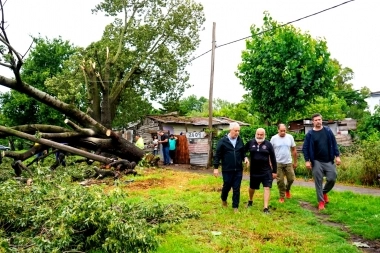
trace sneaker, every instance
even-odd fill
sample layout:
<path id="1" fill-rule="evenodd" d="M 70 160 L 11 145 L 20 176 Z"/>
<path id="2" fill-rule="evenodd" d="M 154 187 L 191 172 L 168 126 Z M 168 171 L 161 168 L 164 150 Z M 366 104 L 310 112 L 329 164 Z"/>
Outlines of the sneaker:
<path id="1" fill-rule="evenodd" d="M 253 201 L 248 201 L 247 205 L 247 209 L 248 208 L 252 207 L 253 203 Z"/>
<path id="2" fill-rule="evenodd" d="M 325 194 L 327 193 L 323 194 L 324 201 L 326 204 L 330 202 L 329 201 L 327 194 Z"/>
<path id="3" fill-rule="evenodd" d="M 320 211 L 325 209 L 325 202 L 324 201 L 320 201 L 319 203 L 318 210 Z"/>
<path id="4" fill-rule="evenodd" d="M 285 195 L 286 197 L 286 198 L 290 199 L 291 197 L 290 191 L 286 191 Z"/>
<path id="5" fill-rule="evenodd" d="M 264 208 L 263 212 L 265 213 L 263 214 L 270 214 L 270 212 L 268 208 Z"/>
<path id="6" fill-rule="evenodd" d="M 239 213 L 238 208 L 235 208 L 233 209 L 235 213 L 238 213 L 238 211 Z"/>
<path id="7" fill-rule="evenodd" d="M 279 201 L 280 203 L 284 203 L 284 198 L 280 198 Z"/>
<path id="8" fill-rule="evenodd" d="M 227 205 L 227 201 L 222 201 L 222 205 L 223 207 L 227 207 L 228 203 Z"/>

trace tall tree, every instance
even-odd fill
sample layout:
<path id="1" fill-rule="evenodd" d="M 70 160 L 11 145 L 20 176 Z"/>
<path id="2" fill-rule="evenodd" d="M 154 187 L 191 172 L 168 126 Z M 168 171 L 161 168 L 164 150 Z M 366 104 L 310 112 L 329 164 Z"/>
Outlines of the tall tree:
<path id="1" fill-rule="evenodd" d="M 73 85 L 84 84 L 86 96 L 90 114 L 93 118 L 105 126 L 110 127 L 118 112 L 122 112 L 124 108 L 120 108 L 121 98 L 126 99 L 126 103 L 131 92 L 136 96 L 142 96 L 151 100 L 166 102 L 178 100 L 184 90 L 188 85 L 188 74 L 185 70 L 191 55 L 199 43 L 199 31 L 204 21 L 203 9 L 201 5 L 192 0 L 169 0 L 159 1 L 135 0 L 131 1 L 123 0 L 116 1 L 112 0 L 105 0 L 96 6 L 93 12 L 115 17 L 114 21 L 105 28 L 102 38 L 98 41 L 93 43 L 81 52 L 81 56 L 72 58 L 78 68 L 73 71 L 56 76 L 53 82 L 66 85 L 69 81 Z M 83 78 L 79 79 L 72 73 L 83 73 Z"/>
<path id="2" fill-rule="evenodd" d="M 312 38 L 308 33 L 303 33 L 298 29 L 291 25 L 281 26 L 281 24 L 273 20 L 268 13 L 264 13 L 264 25 L 259 29 L 255 24 L 251 28 L 251 38 L 246 41 L 246 49 L 242 54 L 242 61 L 239 65 L 236 74 L 241 81 L 241 83 L 251 96 L 253 100 L 252 108 L 259 113 L 263 120 L 269 123 L 275 123 L 286 120 L 288 116 L 297 111 L 303 111 L 307 105 L 313 102 L 316 95 L 324 96 L 330 92 L 333 87 L 333 78 L 336 72 L 336 67 L 332 64 L 325 40 Z"/>
<path id="3" fill-rule="evenodd" d="M 144 152 L 122 138 L 118 133 L 111 130 L 112 123 L 118 112 L 122 112 L 121 101 L 123 95 L 143 96 L 144 98 L 168 100 L 180 93 L 187 85 L 188 75 L 185 69 L 193 52 L 199 43 L 199 31 L 204 21 L 202 5 L 190 0 L 105 0 L 95 7 L 94 12 L 103 12 L 107 15 L 115 17 L 115 21 L 107 26 L 100 41 L 93 43 L 84 50 L 80 50 L 64 63 L 68 68 L 45 82 L 49 89 L 55 89 L 56 93 L 45 92 L 24 81 L 21 70 L 24 63 L 23 55 L 13 47 L 6 32 L 4 13 L 4 2 L 0 0 L 0 66 L 13 70 L 14 78 L 9 78 L 0 75 L 0 85 L 13 89 L 37 100 L 65 115 L 65 122 L 71 129 L 48 125 L 32 125 L 16 126 L 10 129 L 0 125 L 0 137 L 14 135 L 36 142 L 103 162 L 109 163 L 113 161 L 101 155 L 96 155 L 73 147 L 83 147 L 97 152 L 97 154 L 110 153 L 119 157 L 133 161 L 138 161 L 143 157 Z M 37 151 L 31 150 L 24 154 L 5 153 L 5 155 L 16 159 L 25 160 Z M 57 144 L 57 140 L 68 143 L 68 146 Z M 36 136 L 30 134 L 37 131 L 41 132 Z"/>
<path id="4" fill-rule="evenodd" d="M 354 89 L 353 85 L 351 81 L 354 77 L 354 71 L 350 68 L 342 66 L 338 61 L 334 59 L 333 62 L 336 66 L 339 71 L 334 78 L 334 82 L 335 84 L 333 92 L 340 98 L 344 99 L 347 105 L 345 111 L 346 116 L 351 118 L 360 119 L 363 117 L 365 109 L 367 109 L 368 105 L 365 99 L 369 97 L 370 93 L 370 89 L 364 86 L 359 90 Z"/>
<path id="5" fill-rule="evenodd" d="M 21 78 L 27 83 L 33 84 L 33 87 L 53 95 L 45 85 L 45 81 L 61 72 L 63 67 L 63 63 L 72 55 L 75 53 L 76 49 L 73 45 L 59 37 L 55 39 L 50 40 L 46 38 L 37 37 L 33 39 L 34 44 L 23 66 L 21 73 Z M 49 124 L 62 125 L 64 118 L 63 114 L 58 112 L 26 95 L 14 90 L 11 90 L 0 95 L 1 112 L 8 119 L 6 124 L 10 126 L 28 124 Z"/>

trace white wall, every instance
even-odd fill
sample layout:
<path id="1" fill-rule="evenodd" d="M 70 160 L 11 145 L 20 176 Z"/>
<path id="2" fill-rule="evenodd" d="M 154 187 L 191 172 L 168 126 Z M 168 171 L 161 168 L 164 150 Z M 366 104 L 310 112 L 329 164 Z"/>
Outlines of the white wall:
<path id="1" fill-rule="evenodd" d="M 370 114 L 374 113 L 374 109 L 376 105 L 379 105 L 380 107 L 380 95 L 376 96 L 378 95 L 373 95 L 370 97 L 365 99 L 365 101 L 368 103 L 369 111 L 372 113 Z"/>

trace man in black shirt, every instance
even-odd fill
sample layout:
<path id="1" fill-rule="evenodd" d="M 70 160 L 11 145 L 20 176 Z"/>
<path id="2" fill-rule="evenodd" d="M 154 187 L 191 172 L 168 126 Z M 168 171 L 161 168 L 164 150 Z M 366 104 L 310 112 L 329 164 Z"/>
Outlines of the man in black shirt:
<path id="1" fill-rule="evenodd" d="M 252 206 L 253 202 L 253 197 L 256 189 L 260 189 L 260 184 L 263 184 L 264 190 L 264 213 L 269 213 L 269 208 L 268 208 L 270 197 L 270 188 L 272 187 L 272 183 L 273 179 L 277 177 L 277 164 L 275 155 L 274 150 L 272 145 L 269 141 L 265 140 L 265 129 L 261 128 L 257 128 L 255 138 L 248 142 L 245 146 L 245 151 L 250 153 L 250 179 L 249 196 L 248 207 Z M 245 162 L 249 162 L 247 157 L 245 157 Z"/>
<path id="2" fill-rule="evenodd" d="M 161 138 L 159 139 L 161 140 L 157 142 L 163 145 L 162 146 L 162 147 L 164 159 L 164 165 L 170 165 L 169 147 L 169 139 L 167 134 L 165 134 L 163 130 L 160 130 L 158 133 L 158 134 Z"/>
<path id="3" fill-rule="evenodd" d="M 318 202 L 318 209 L 322 211 L 325 207 L 325 204 L 329 202 L 327 194 L 332 189 L 335 184 L 337 176 L 336 167 L 334 163 L 334 158 L 336 162 L 336 165 L 340 165 L 341 161 L 339 156 L 339 152 L 334 134 L 332 132 L 330 128 L 322 126 L 322 115 L 317 113 L 312 116 L 313 128 L 306 135 L 303 147 L 303 152 L 306 163 L 306 168 L 312 170 Z M 323 176 L 326 175 L 326 183 L 323 188 Z"/>

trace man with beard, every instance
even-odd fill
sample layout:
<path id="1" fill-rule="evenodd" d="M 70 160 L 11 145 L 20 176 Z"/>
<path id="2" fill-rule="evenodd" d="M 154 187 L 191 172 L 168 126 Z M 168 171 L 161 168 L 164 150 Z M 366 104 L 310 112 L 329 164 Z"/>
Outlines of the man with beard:
<path id="1" fill-rule="evenodd" d="M 257 128 L 255 138 L 248 142 L 245 146 L 245 151 L 249 151 L 250 155 L 250 178 L 249 195 L 249 199 L 247 207 L 251 207 L 253 203 L 253 197 L 256 190 L 260 189 L 260 184 L 262 184 L 264 188 L 264 206 L 263 213 L 269 214 L 270 189 L 272 186 L 272 181 L 276 178 L 277 174 L 277 166 L 276 159 L 273 147 L 271 143 L 265 139 L 265 129 L 261 128 Z M 249 163 L 247 156 L 244 162 Z"/>
<path id="2" fill-rule="evenodd" d="M 238 123 L 234 122 L 230 124 L 230 130 L 228 134 L 219 140 L 217 145 L 213 163 L 214 167 L 214 174 L 216 178 L 219 175 L 218 168 L 221 160 L 222 169 L 223 185 L 221 194 L 222 206 L 227 208 L 227 202 L 228 194 L 232 187 L 233 192 L 232 195 L 232 207 L 236 213 L 238 210 L 240 199 L 240 190 L 243 173 L 243 160 L 245 156 L 244 144 L 242 140 L 239 136 L 240 131 L 240 127 Z"/>
<path id="3" fill-rule="evenodd" d="M 329 201 L 327 194 L 332 189 L 335 184 L 337 176 L 336 167 L 334 163 L 334 158 L 337 166 L 341 164 L 338 147 L 334 134 L 329 128 L 322 125 L 322 118 L 321 114 L 317 113 L 312 116 L 313 129 L 309 131 L 306 135 L 303 147 L 303 152 L 306 163 L 306 169 L 312 170 L 316 191 L 318 203 L 318 209 L 321 210 L 325 209 L 325 204 L 330 202 Z M 323 177 L 326 176 L 326 183 L 323 188 Z"/>

